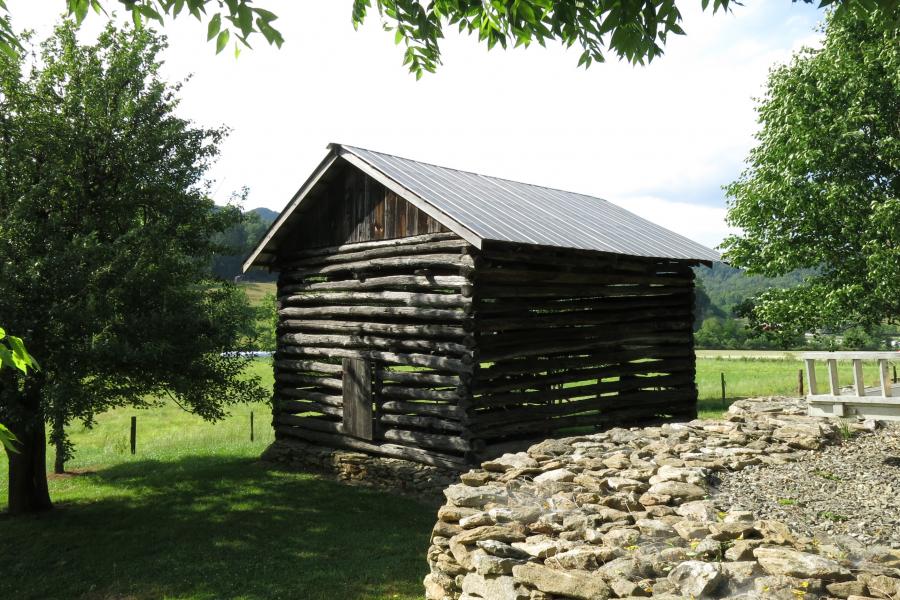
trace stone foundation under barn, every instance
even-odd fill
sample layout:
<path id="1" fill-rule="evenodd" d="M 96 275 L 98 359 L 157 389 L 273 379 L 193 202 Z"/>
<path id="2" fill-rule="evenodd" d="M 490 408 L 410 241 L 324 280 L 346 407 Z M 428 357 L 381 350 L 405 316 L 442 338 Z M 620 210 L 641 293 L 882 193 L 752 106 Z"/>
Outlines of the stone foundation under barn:
<path id="1" fill-rule="evenodd" d="M 460 472 L 405 460 L 376 456 L 307 443 L 297 440 L 275 440 L 260 457 L 265 461 L 282 465 L 291 469 L 314 472 L 345 483 L 381 489 L 412 497 L 437 506 L 443 501 L 443 490 L 459 478 Z"/>

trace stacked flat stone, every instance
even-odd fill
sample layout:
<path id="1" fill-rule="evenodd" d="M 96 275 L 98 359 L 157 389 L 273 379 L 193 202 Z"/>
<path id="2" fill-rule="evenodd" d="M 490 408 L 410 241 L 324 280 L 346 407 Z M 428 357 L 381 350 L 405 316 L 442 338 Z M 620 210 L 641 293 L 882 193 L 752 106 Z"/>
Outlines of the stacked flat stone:
<path id="1" fill-rule="evenodd" d="M 611 429 L 601 433 L 539 443 L 525 452 L 505 455 L 461 476 L 461 481 L 445 489 L 446 503 L 440 508 L 427 557 L 430 570 L 424 581 L 428 600 L 600 600 L 610 598 L 719 598 L 731 600 L 836 598 L 858 600 L 865 598 L 900 599 L 900 551 L 881 546 L 865 546 L 845 538 L 802 537 L 781 522 L 717 503 L 709 496 L 716 477 L 757 464 L 781 465 L 799 460 L 824 445 L 841 443 L 838 425 L 825 419 L 807 417 L 802 400 L 770 398 L 735 402 L 722 419 L 631 429 Z"/>

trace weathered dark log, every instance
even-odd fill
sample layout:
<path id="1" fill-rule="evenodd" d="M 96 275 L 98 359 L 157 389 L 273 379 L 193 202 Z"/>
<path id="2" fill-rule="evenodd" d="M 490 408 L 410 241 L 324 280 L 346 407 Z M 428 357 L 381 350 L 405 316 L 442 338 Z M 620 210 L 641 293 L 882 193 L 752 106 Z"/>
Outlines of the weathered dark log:
<path id="1" fill-rule="evenodd" d="M 533 315 L 537 311 L 561 312 L 566 311 L 628 311 L 642 308 L 683 305 L 692 303 L 693 295 L 690 290 L 683 290 L 676 293 L 662 295 L 601 298 L 570 298 L 515 300 L 510 298 L 496 299 L 480 299 L 476 308 L 478 315 L 500 315 L 512 317 Z"/>
<path id="2" fill-rule="evenodd" d="M 283 371 L 308 372 L 316 372 L 328 374 L 335 374 L 339 375 L 343 372 L 340 364 L 335 364 L 315 361 L 295 360 L 275 360 L 275 366 L 276 370 Z"/>
<path id="3" fill-rule="evenodd" d="M 406 247 L 448 240 L 456 240 L 460 238 L 454 233 L 434 233 L 421 235 L 382 240 L 351 243 L 334 246 L 322 247 L 298 250 L 288 255 L 286 259 L 298 259 L 306 257 L 330 255 L 376 248 L 399 247 Z"/>
<path id="4" fill-rule="evenodd" d="M 641 419 L 651 418 L 655 421 L 660 421 L 676 419 L 685 420 L 696 418 L 697 414 L 696 403 L 682 405 L 664 406 L 644 406 L 615 410 L 604 414 L 603 426 L 607 427 L 624 424 L 632 424 Z"/>
<path id="5" fill-rule="evenodd" d="M 508 317 L 481 319 L 477 321 L 477 329 L 484 333 L 495 331 L 501 331 L 521 329 L 544 329 L 556 327 L 584 326 L 605 324 L 667 319 L 683 321 L 692 317 L 691 307 L 683 306 L 675 307 L 649 308 L 638 311 L 567 312 L 557 313 L 531 313 L 525 316 L 512 318 Z"/>
<path id="6" fill-rule="evenodd" d="M 605 348 L 613 348 L 624 343 L 630 343 L 647 342 L 660 345 L 667 344 L 684 344 L 692 342 L 692 334 L 688 332 L 684 333 L 649 332 L 645 333 L 625 334 L 620 338 L 594 339 L 576 343 L 556 343 L 543 348 L 516 348 L 508 345 L 489 351 L 481 351 L 480 360 L 488 362 L 520 357 L 536 356 L 566 352 L 570 353 Z"/>
<path id="7" fill-rule="evenodd" d="M 380 395 L 385 398 L 389 398 L 419 400 L 431 400 L 453 402 L 457 402 L 463 399 L 464 395 L 457 389 L 439 389 L 402 387 L 394 385 L 383 385 L 380 390 Z"/>
<path id="8" fill-rule="evenodd" d="M 398 442 L 413 446 L 453 452 L 459 452 L 464 453 L 473 448 L 468 440 L 456 436 L 442 435 L 434 433 L 425 433 L 399 429 L 387 429 L 382 434 L 384 439 L 389 441 Z"/>
<path id="9" fill-rule="evenodd" d="M 694 369 L 694 361 L 689 359 L 668 359 L 624 364 L 618 363 L 593 366 L 581 368 L 552 369 L 546 374 L 537 374 L 499 379 L 489 381 L 481 378 L 471 392 L 476 395 L 490 394 L 508 391 L 535 388 L 550 385 L 562 384 L 592 379 L 599 379 L 629 374 L 670 373 Z"/>
<path id="10" fill-rule="evenodd" d="M 434 340 L 425 340 L 403 339 L 369 336 L 289 333 L 278 337 L 279 342 L 286 345 L 290 344 L 302 346 L 321 346 L 341 348 L 351 348 L 376 349 L 402 352 L 409 351 L 415 352 L 420 351 L 458 355 L 471 354 L 471 348 L 464 344 Z"/>
<path id="11" fill-rule="evenodd" d="M 425 367 L 443 372 L 460 373 L 472 373 L 473 368 L 471 356 L 465 356 L 458 359 L 414 353 L 398 353 L 369 350 L 350 350 L 339 348 L 323 348 L 292 346 L 282 346 L 279 350 L 279 354 L 319 357 L 350 357 L 365 356 L 389 364 Z"/>
<path id="12" fill-rule="evenodd" d="M 529 391 L 522 391 L 477 397 L 473 402 L 473 408 L 478 409 L 514 406 L 529 403 L 543 403 L 562 400 L 569 400 L 564 404 L 556 404 L 551 406 L 528 408 L 533 412 L 543 414 L 553 414 L 566 411 L 559 407 L 581 405 L 587 411 L 597 396 L 603 394 L 651 388 L 669 388 L 693 382 L 693 372 L 645 377 L 637 377 L 627 380 L 605 381 L 576 386 Z M 492 420 L 487 416 L 492 413 L 477 412 L 469 414 L 472 422 L 480 424 L 503 421 L 506 417 L 500 414 Z M 598 404 L 594 408 L 602 407 L 602 398 L 597 398 Z"/>
<path id="13" fill-rule="evenodd" d="M 392 275 L 388 276 L 376 277 L 359 280 L 355 278 L 340 280 L 287 285 L 280 286 L 279 295 L 285 295 L 311 291 L 362 291 L 388 289 L 407 291 L 431 291 L 436 289 L 459 290 L 470 285 L 467 277 L 456 275 L 438 275 L 434 276 L 422 275 Z"/>
<path id="14" fill-rule="evenodd" d="M 343 413 L 341 408 L 310 401 L 288 400 L 279 400 L 275 406 L 275 414 L 297 414 L 317 412 L 342 419 Z"/>
<path id="15" fill-rule="evenodd" d="M 633 336 L 661 332 L 679 332 L 690 331 L 692 322 L 688 320 L 670 320 L 660 321 L 652 320 L 615 325 L 611 324 L 596 326 L 564 327 L 535 330 L 515 330 L 491 333 L 483 333 L 479 341 L 479 348 L 485 355 L 497 350 L 502 350 L 512 346 L 520 348 L 539 348 L 562 347 L 568 343 L 577 344 L 594 339 L 626 341 Z"/>
<path id="16" fill-rule="evenodd" d="M 299 294 L 278 297 L 283 306 L 299 306 L 323 304 L 330 305 L 357 304 L 394 304 L 406 306 L 444 308 L 453 308 L 465 310 L 471 306 L 471 298 L 467 298 L 459 294 L 426 294 L 413 292 L 391 291 L 357 292 L 306 292 Z"/>
<path id="17" fill-rule="evenodd" d="M 467 241 L 460 239 L 450 239 L 416 244 L 394 245 L 325 254 L 292 260 L 284 265 L 288 268 L 293 269 L 348 262 L 363 261 L 382 258 L 423 254 L 453 253 L 454 249 L 458 252 L 468 246 Z"/>
<path id="18" fill-rule="evenodd" d="M 555 270 L 541 270 L 508 268 L 486 268 L 477 270 L 474 278 L 478 284 L 484 283 L 489 285 L 504 284 L 520 285 L 525 284 L 546 285 L 550 284 L 566 286 L 571 285 L 591 286 L 617 284 L 689 285 L 693 279 L 688 276 L 676 274 L 660 274 L 612 273 L 606 268 L 598 271 L 582 270 L 573 271 Z"/>
<path id="19" fill-rule="evenodd" d="M 282 414 L 276 416 L 274 420 L 276 425 L 284 425 L 317 431 L 343 434 L 345 431 L 342 423 L 338 421 L 332 421 L 314 417 L 301 417 L 293 415 Z"/>
<path id="20" fill-rule="evenodd" d="M 560 286 L 556 285 L 548 286 L 526 285 L 488 285 L 482 284 L 478 287 L 480 298 L 577 298 L 581 297 L 602 298 L 647 296 L 672 294 L 685 291 L 684 287 L 667 285 L 653 286 L 643 285 L 599 286 Z"/>
<path id="21" fill-rule="evenodd" d="M 281 384 L 290 384 L 309 385 L 340 390 L 342 389 L 342 380 L 338 378 L 320 377 L 308 375 L 303 375 L 291 373 L 276 372 L 274 377 L 275 381 Z"/>
<path id="22" fill-rule="evenodd" d="M 478 383 L 486 383 L 499 379 L 523 374 L 542 373 L 546 371 L 565 369 L 576 369 L 597 365 L 610 364 L 642 359 L 657 359 L 681 357 L 687 359 L 693 357 L 691 349 L 680 347 L 650 347 L 633 348 L 615 347 L 609 350 L 601 350 L 575 356 L 556 355 L 506 360 L 480 369 L 478 373 Z"/>
<path id="23" fill-rule="evenodd" d="M 380 407 L 382 413 L 405 414 L 413 413 L 419 415 L 435 416 L 443 418 L 462 420 L 467 418 L 466 410 L 462 407 L 455 405 L 443 404 L 439 404 L 431 402 L 411 402 L 405 401 L 394 400 L 383 402 Z"/>
<path id="24" fill-rule="evenodd" d="M 427 386 L 456 387 L 461 385 L 469 378 L 464 378 L 457 375 L 444 375 L 420 371 L 399 371 L 387 369 L 377 369 L 376 373 L 379 379 L 383 382 L 392 382 L 421 387 Z"/>
<path id="25" fill-rule="evenodd" d="M 279 329 L 286 331 L 321 331 L 360 335 L 378 333 L 400 336 L 407 336 L 431 338 L 440 338 L 463 339 L 468 343 L 472 342 L 471 334 L 458 325 L 420 324 L 409 325 L 389 323 L 380 323 L 353 321 L 313 320 L 304 320 L 288 319 L 280 322 Z"/>
<path id="26" fill-rule="evenodd" d="M 472 319 L 470 315 L 461 310 L 442 309 L 398 306 L 394 307 L 386 306 L 320 306 L 316 307 L 287 307 L 278 311 L 279 317 L 307 319 L 319 317 L 335 317 L 367 319 L 405 319 L 429 321 L 433 323 L 448 322 L 462 322 Z"/>
<path id="27" fill-rule="evenodd" d="M 276 426 L 276 433 L 310 442 L 337 448 L 344 448 L 361 451 L 372 454 L 404 459 L 456 470 L 463 470 L 469 467 L 464 458 L 393 444 L 380 444 L 368 442 L 341 435 L 310 431 L 286 426 Z"/>
<path id="28" fill-rule="evenodd" d="M 285 271 L 282 276 L 284 281 L 302 281 L 305 277 L 348 271 L 363 273 L 367 273 L 390 270 L 430 268 L 466 272 L 474 270 L 476 262 L 472 256 L 463 254 L 422 254 L 424 255 L 401 256 L 327 265 L 299 270 Z"/>
<path id="29" fill-rule="evenodd" d="M 604 421 L 603 415 L 597 411 L 588 413 L 564 416 L 553 418 L 541 418 L 536 420 L 518 421 L 511 417 L 509 421 L 500 425 L 496 425 L 488 430 L 481 432 L 473 432 L 474 439 L 490 440 L 513 435 L 532 434 L 540 434 L 542 438 L 552 437 L 555 433 L 564 428 L 589 425 L 597 425 Z"/>
<path id="30" fill-rule="evenodd" d="M 525 433 L 542 432 L 548 435 L 561 428 L 592 424 L 607 424 L 619 421 L 619 408 L 611 403 L 618 397 L 613 396 L 605 398 L 611 402 L 606 406 L 598 406 L 601 400 L 590 401 L 592 406 L 585 407 L 574 414 L 559 413 L 555 416 L 546 414 L 534 414 L 522 409 L 508 409 L 507 418 L 500 423 L 484 427 L 474 423 L 470 425 L 472 436 L 483 439 L 489 439 L 509 435 L 516 435 Z M 647 415 L 666 414 L 670 409 L 674 411 L 687 411 L 690 402 L 695 401 L 695 393 L 690 390 L 671 390 L 664 392 L 639 392 L 629 397 L 630 415 Z"/>
<path id="31" fill-rule="evenodd" d="M 460 422 L 441 418 L 415 415 L 381 414 L 378 419 L 381 424 L 405 427 L 416 427 L 424 429 L 461 433 L 466 430 Z"/>
<path id="32" fill-rule="evenodd" d="M 278 386 L 276 390 L 277 394 L 288 397 L 313 401 L 330 406 L 341 407 L 343 400 L 342 395 L 333 395 L 317 391 L 306 389 L 300 389 L 289 387 Z"/>
<path id="33" fill-rule="evenodd" d="M 682 271 L 699 262 L 690 260 L 678 261 L 665 259 L 634 257 L 617 254 L 605 254 L 593 251 L 581 251 L 574 249 L 554 249 L 538 246 L 489 241 L 485 243 L 480 252 L 480 256 L 493 263 L 509 262 L 507 263 L 557 267 L 561 265 L 574 268 L 589 268 L 619 270 L 626 270 L 644 273 L 650 270 L 663 270 Z"/>

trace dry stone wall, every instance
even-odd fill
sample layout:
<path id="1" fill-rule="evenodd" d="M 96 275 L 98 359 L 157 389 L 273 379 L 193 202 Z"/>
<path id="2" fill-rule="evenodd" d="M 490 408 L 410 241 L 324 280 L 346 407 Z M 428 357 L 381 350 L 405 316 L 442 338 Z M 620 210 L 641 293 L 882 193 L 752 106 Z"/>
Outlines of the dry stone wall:
<path id="1" fill-rule="evenodd" d="M 730 600 L 839 598 L 855 600 L 867 598 L 900 599 L 900 551 L 883 546 L 859 544 L 845 536 L 804 537 L 778 520 L 718 502 L 713 492 L 718 478 L 753 465 L 783 465 L 800 461 L 825 445 L 839 444 L 847 428 L 862 429 L 862 425 L 837 423 L 806 416 L 803 401 L 774 398 L 736 402 L 722 419 L 631 429 L 614 429 L 595 434 L 541 442 L 525 452 L 504 455 L 462 475 L 460 481 L 445 489 L 446 503 L 440 508 L 427 557 L 430 572 L 424 580 L 428 600 L 602 600 L 608 598 L 726 598 Z"/>

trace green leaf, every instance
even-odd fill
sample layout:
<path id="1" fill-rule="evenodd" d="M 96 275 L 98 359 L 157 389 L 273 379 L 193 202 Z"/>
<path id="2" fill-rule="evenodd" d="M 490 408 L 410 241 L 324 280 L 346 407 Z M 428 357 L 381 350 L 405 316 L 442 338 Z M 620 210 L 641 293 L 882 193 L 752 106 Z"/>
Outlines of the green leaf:
<path id="1" fill-rule="evenodd" d="M 4 425 L 0 423 L 0 445 L 8 451 L 12 453 L 19 453 L 19 451 L 14 444 L 20 440 Z"/>
<path id="2" fill-rule="evenodd" d="M 253 22 L 252 11 L 247 6 L 242 4 L 238 8 L 237 15 L 238 25 L 241 29 L 241 33 L 246 36 L 253 32 Z"/>
<path id="3" fill-rule="evenodd" d="M 220 53 L 227 45 L 230 38 L 230 31 L 226 30 L 219 33 L 216 43 L 216 54 Z"/>
<path id="4" fill-rule="evenodd" d="M 161 15 L 151 6 L 147 5 L 140 5 L 139 9 L 142 15 L 148 19 L 155 20 L 163 24 L 163 19 Z"/>
<path id="5" fill-rule="evenodd" d="M 5 345 L 0 345 L 0 370 L 7 368 L 14 368 L 14 358 L 12 353 Z"/>
<path id="6" fill-rule="evenodd" d="M 257 13 L 258 17 L 262 19 L 265 22 L 270 22 L 278 19 L 278 16 L 274 13 L 270 11 L 260 8 L 254 8 L 253 10 Z"/>
<path id="7" fill-rule="evenodd" d="M 208 26 L 207 41 L 210 41 L 220 33 L 221 25 L 221 15 L 217 12 L 210 20 Z"/>
<path id="8" fill-rule="evenodd" d="M 79 25 L 83 22 L 88 12 L 90 5 L 89 0 L 69 0 L 69 10 L 70 14 L 74 14 L 76 21 Z"/>

